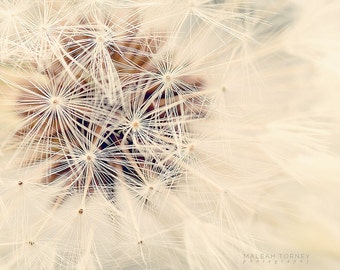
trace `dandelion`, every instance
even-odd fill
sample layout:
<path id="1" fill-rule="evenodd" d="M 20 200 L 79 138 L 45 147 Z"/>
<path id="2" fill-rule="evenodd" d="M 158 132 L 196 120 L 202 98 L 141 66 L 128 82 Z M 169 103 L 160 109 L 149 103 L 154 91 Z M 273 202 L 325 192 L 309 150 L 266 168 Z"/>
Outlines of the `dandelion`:
<path id="1" fill-rule="evenodd" d="M 188 0 L 146 1 L 86 0 L 78 1 L 35 0 L 30 2 L 5 0 L 0 2 L 0 40 L 1 120 L 4 130 L 1 134 L 0 207 L 0 269 L 245 269 L 259 267 L 244 260 L 244 254 L 253 254 L 271 249 L 271 253 L 279 253 L 288 248 L 300 251 L 307 246 L 309 253 L 313 251 L 311 245 L 303 245 L 299 239 L 277 239 L 276 232 L 297 228 L 305 221 L 302 217 L 288 223 L 289 209 L 297 208 L 294 218 L 308 206 L 302 199 L 294 204 L 293 196 L 308 197 L 308 192 L 301 187 L 313 183 L 303 162 L 314 165 L 319 175 L 324 169 L 320 157 L 335 165 L 339 158 L 337 151 L 332 151 L 332 135 L 336 134 L 337 107 L 331 116 L 325 108 L 332 105 L 337 94 L 324 80 L 327 70 L 338 71 L 333 61 L 327 61 L 336 47 L 329 31 L 324 33 L 324 43 L 308 43 L 311 33 L 302 31 L 307 24 L 295 14 L 309 14 L 309 10 L 292 1 L 252 3 L 237 1 Z M 325 216 L 326 224 L 338 225 L 338 217 Z M 333 12 L 328 6 L 318 14 L 322 19 Z M 309 50 L 302 51 L 299 44 L 309 44 Z M 300 32 L 298 41 L 290 36 Z M 319 257 L 331 264 L 326 255 Z M 306 83 L 310 73 L 314 78 Z M 328 17 L 336 23 L 335 16 Z M 268 261 L 260 267 L 268 267 Z"/>

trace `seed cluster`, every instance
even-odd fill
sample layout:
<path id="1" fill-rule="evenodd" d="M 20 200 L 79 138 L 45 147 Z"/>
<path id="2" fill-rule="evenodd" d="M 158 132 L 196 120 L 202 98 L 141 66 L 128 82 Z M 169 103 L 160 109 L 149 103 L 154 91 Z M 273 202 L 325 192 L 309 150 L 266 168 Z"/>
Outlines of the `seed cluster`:
<path id="1" fill-rule="evenodd" d="M 182 65 L 176 64 L 176 52 L 167 46 L 166 35 L 154 32 L 145 33 L 140 30 L 139 21 L 132 17 L 123 22 L 106 16 L 93 18 L 85 16 L 77 19 L 74 25 L 67 25 L 68 22 L 60 22 L 60 30 L 48 33 L 50 39 L 58 43 L 57 48 L 46 48 L 52 52 L 49 59 L 29 63 L 43 79 L 22 80 L 16 84 L 19 94 L 15 106 L 17 114 L 22 118 L 22 124 L 14 135 L 23 144 L 21 148 L 27 149 L 22 166 L 44 164 L 46 169 L 41 181 L 46 184 L 59 183 L 72 190 L 90 193 L 98 189 L 113 193 L 116 182 L 132 186 L 140 186 L 148 182 L 146 176 L 153 172 L 171 179 L 181 173 L 183 169 L 176 158 L 176 153 L 186 147 L 186 140 L 190 131 L 190 123 L 205 116 L 206 100 L 203 95 L 204 79 L 198 74 L 180 75 L 189 63 Z M 169 181 L 171 187 L 177 183 Z"/>

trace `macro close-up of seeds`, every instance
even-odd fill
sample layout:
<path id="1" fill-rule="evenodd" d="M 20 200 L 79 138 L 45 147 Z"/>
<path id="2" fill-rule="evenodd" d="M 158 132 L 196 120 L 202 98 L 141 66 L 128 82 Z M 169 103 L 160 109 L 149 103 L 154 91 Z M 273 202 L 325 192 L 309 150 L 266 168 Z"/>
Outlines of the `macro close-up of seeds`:
<path id="1" fill-rule="evenodd" d="M 301 270 L 336 269 L 340 266 L 339 202 L 340 126 L 340 78 L 340 3 L 334 0 L 265 0 L 261 1 L 221 0 L 0 0 L 0 269 L 119 269 L 220 270 L 255 269 Z"/>

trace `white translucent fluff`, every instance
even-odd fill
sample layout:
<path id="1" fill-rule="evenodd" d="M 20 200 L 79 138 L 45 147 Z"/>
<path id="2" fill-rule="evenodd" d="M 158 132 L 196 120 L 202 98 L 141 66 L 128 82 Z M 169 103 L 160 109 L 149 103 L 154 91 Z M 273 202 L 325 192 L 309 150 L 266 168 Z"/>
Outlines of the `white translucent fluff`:
<path id="1" fill-rule="evenodd" d="M 339 202 L 339 121 L 340 7 L 339 1 L 292 1 L 156 0 L 78 0 L 74 1 L 40 0 L 0 0 L 0 135 L 0 269 L 222 269 L 335 269 L 340 263 L 339 233 L 340 217 L 336 207 Z M 310 263 L 282 261 L 275 265 L 265 261 L 244 261 L 245 254 L 277 254 L 281 253 L 304 253 L 310 256 Z"/>

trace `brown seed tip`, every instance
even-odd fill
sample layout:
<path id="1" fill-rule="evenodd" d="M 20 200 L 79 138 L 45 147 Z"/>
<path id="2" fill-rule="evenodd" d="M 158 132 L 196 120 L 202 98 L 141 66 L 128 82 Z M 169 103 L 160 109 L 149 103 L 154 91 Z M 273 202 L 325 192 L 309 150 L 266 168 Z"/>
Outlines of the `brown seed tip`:
<path id="1" fill-rule="evenodd" d="M 133 122 L 132 120 L 131 127 L 134 129 L 138 129 L 140 126 L 140 122 L 138 120 L 134 120 Z"/>
<path id="2" fill-rule="evenodd" d="M 83 214 L 84 210 L 83 209 L 79 209 L 78 212 L 79 214 Z"/>
<path id="3" fill-rule="evenodd" d="M 21 182 L 20 180 L 18 183 L 19 186 L 23 184 L 22 180 Z"/>
<path id="4" fill-rule="evenodd" d="M 192 152 L 194 149 L 194 145 L 193 144 L 189 144 L 187 148 L 189 152 Z"/>

